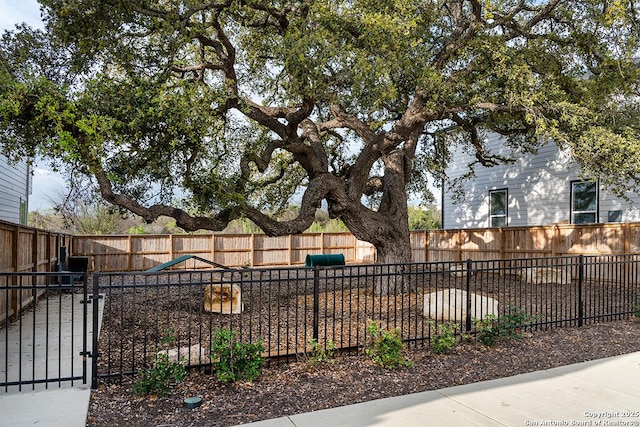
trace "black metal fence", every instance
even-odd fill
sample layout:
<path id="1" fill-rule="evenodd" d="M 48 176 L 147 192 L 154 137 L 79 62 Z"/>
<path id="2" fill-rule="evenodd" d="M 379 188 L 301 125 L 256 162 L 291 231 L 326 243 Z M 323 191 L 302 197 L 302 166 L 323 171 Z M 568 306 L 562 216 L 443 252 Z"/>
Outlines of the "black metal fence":
<path id="1" fill-rule="evenodd" d="M 59 273 L 0 273 L 0 302 L 8 316 L 0 321 L 0 391 L 6 392 L 58 387 L 76 382 L 87 383 L 87 333 L 87 288 L 86 273 L 57 272 Z M 10 307 L 19 307 L 18 311 Z"/>
<path id="2" fill-rule="evenodd" d="M 94 329 L 93 352 L 93 387 L 101 380 L 120 380 L 148 366 L 159 351 L 166 351 L 170 357 L 185 358 L 190 366 L 207 365 L 210 346 L 218 330 L 229 327 L 244 342 L 263 341 L 266 356 L 273 360 L 296 357 L 310 350 L 312 340 L 323 348 L 330 343 L 342 351 L 360 351 L 367 340 L 367 321 L 374 321 L 385 329 L 398 328 L 406 345 L 415 347 L 427 344 L 439 324 L 449 321 L 457 324 L 457 332 L 474 333 L 474 319 L 491 314 L 502 316 L 516 309 L 530 318 L 527 329 L 543 329 L 628 318 L 635 310 L 640 292 L 640 255 L 613 255 L 609 256 L 585 256 L 391 265 L 360 265 L 333 267 L 250 269 L 147 273 L 93 274 L 93 294 L 104 294 L 104 313 L 100 335 Z"/>

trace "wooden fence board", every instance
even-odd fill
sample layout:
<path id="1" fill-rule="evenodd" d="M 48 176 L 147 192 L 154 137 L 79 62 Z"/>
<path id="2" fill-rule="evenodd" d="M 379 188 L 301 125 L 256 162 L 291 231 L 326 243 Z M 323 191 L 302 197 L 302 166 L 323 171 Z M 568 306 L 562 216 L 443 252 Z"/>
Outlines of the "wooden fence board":
<path id="1" fill-rule="evenodd" d="M 229 267 L 303 265 L 308 254 L 344 254 L 346 263 L 373 263 L 376 259 L 375 249 L 368 243 L 357 240 L 351 233 L 307 233 L 289 236 L 271 237 L 260 234 L 232 234 L 76 236 L 45 231 L 0 221 L 0 271 L 54 271 L 58 262 L 59 246 L 67 246 L 69 255 L 90 256 L 90 269 L 96 271 L 117 271 L 144 270 L 186 254 L 193 254 Z M 562 224 L 548 226 L 453 230 L 429 230 L 412 232 L 410 238 L 414 262 L 430 262 L 527 258 L 576 254 L 640 254 L 640 223 L 611 223 L 607 224 L 574 225 Z M 18 311 L 16 290 L 0 295 L 0 322 Z M 588 271 L 589 275 L 637 277 L 638 269 L 621 271 L 617 265 L 610 265 L 606 270 Z M 190 262 L 175 268 L 209 268 L 208 263 Z M 9 297 L 9 312 L 4 308 Z"/>
<path id="2" fill-rule="evenodd" d="M 71 236 L 64 234 L 46 231 L 11 223 L 4 221 L 0 221 L 0 272 L 44 272 L 55 271 L 58 263 L 59 246 L 71 246 Z M 20 310 L 33 302 L 34 297 L 30 290 L 23 290 L 21 295 L 19 290 L 0 291 L 0 324 L 10 317 L 17 314 Z M 10 282 L 5 282 L 1 285 L 17 286 L 17 278 L 12 278 Z M 30 278 L 25 277 L 22 284 L 30 284 Z M 46 278 L 38 278 L 43 283 Z"/>
<path id="3" fill-rule="evenodd" d="M 625 252 L 630 253 L 640 253 L 640 223 L 629 223 L 625 225 L 626 234 L 625 237 L 625 244 L 628 245 L 625 249 Z"/>
<path id="4" fill-rule="evenodd" d="M 15 250 L 13 246 L 14 244 L 14 236 L 16 227 L 8 223 L 0 222 L 0 246 L 2 249 L 0 252 L 0 271 L 14 271 L 13 261 Z"/>
<path id="5" fill-rule="evenodd" d="M 231 267 L 252 266 L 303 265 L 308 254 L 344 254 L 347 263 L 375 263 L 375 249 L 368 243 L 357 240 L 351 233 L 307 233 L 289 236 L 270 237 L 260 234 L 137 235 L 131 236 L 73 236 L 73 254 L 92 257 L 92 270 L 104 271 L 143 270 L 186 254 L 192 254 Z M 426 262 L 528 258 L 577 254 L 640 253 L 640 223 L 620 224 L 566 225 L 482 229 L 417 231 L 410 234 L 413 262 Z M 45 255 L 40 257 L 34 265 L 28 242 L 34 238 L 34 231 L 18 232 L 20 250 L 12 255 L 4 253 L 0 256 L 0 267 L 10 272 L 14 263 L 19 269 L 39 269 L 52 258 Z M 16 238 L 15 233 L 0 225 L 0 241 L 9 246 Z M 37 233 L 38 246 L 46 246 L 45 238 Z M 198 268 L 205 268 L 206 264 L 198 264 Z"/>
<path id="6" fill-rule="evenodd" d="M 344 254 L 346 262 L 375 262 L 375 255 L 372 246 L 368 243 L 359 241 L 349 233 L 309 233 L 301 235 L 270 237 L 260 234 L 249 234 L 171 235 L 102 236 L 74 236 L 75 255 L 88 256 L 92 258 L 94 271 L 104 271 L 143 270 L 186 254 L 193 254 L 229 267 L 301 265 L 305 263 L 306 254 Z M 198 263 L 196 268 L 209 268 L 205 263 Z"/>

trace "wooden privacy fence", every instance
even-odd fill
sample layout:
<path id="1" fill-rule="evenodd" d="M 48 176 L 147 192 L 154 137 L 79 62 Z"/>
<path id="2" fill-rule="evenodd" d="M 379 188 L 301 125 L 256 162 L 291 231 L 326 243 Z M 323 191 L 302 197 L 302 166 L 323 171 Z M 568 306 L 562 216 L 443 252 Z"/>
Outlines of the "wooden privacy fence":
<path id="1" fill-rule="evenodd" d="M 71 235 L 47 231 L 6 222 L 0 220 L 0 272 L 25 273 L 56 271 L 60 246 L 66 246 L 71 250 Z M 16 314 L 22 309 L 32 303 L 34 297 L 31 290 L 23 289 L 22 291 L 15 290 L 0 292 L 0 325 L 9 317 Z M 23 283 L 23 285 L 34 285 L 40 283 Z M 10 286 L 15 284 L 9 283 Z"/>
<path id="2" fill-rule="evenodd" d="M 192 254 L 231 267 L 249 266 L 253 267 L 303 265 L 307 254 L 344 254 L 347 263 L 375 263 L 375 250 L 371 244 L 358 240 L 350 233 L 341 233 L 312 233 L 275 237 L 270 237 L 260 234 L 149 235 L 73 236 L 73 254 L 92 257 L 94 271 L 137 271 L 144 270 L 186 254 Z M 563 225 L 455 230 L 431 230 L 411 232 L 413 262 L 426 262 L 528 258 L 582 254 L 607 254 L 640 253 L 640 223 L 615 223 L 617 224 Z M 208 268 L 207 264 L 190 261 L 180 267 L 189 269 Z"/>
<path id="3" fill-rule="evenodd" d="M 614 254 L 640 254 L 640 223 L 615 223 L 580 225 L 564 224 L 555 224 L 547 226 L 444 230 L 431 230 L 411 233 L 411 241 L 413 252 L 413 262 L 481 260 L 491 260 L 544 257 L 582 254 L 587 255 Z"/>
<path id="4" fill-rule="evenodd" d="M 304 264 L 307 254 L 343 254 L 347 263 L 374 263 L 375 251 L 371 244 L 357 240 L 351 233 L 304 233 L 304 234 L 270 237 L 260 234 L 206 234 L 184 235 L 121 235 L 99 236 L 75 236 L 73 241 L 74 255 L 89 256 L 93 261 L 93 270 L 104 272 L 145 270 L 184 255 L 191 254 L 229 267 L 286 266 Z M 176 267 L 189 269 L 210 268 L 208 264 L 192 260 Z"/>
<path id="5" fill-rule="evenodd" d="M 0 272 L 42 272 L 55 271 L 61 246 L 67 246 L 69 255 L 89 256 L 91 260 L 89 268 L 94 271 L 136 271 L 145 270 L 183 255 L 192 254 L 231 267 L 251 266 L 255 267 L 303 265 L 307 254 L 343 254 L 347 263 L 374 263 L 376 258 L 375 250 L 371 244 L 358 240 L 350 233 L 309 233 L 271 238 L 261 234 L 133 235 L 89 236 L 74 236 L 27 227 L 0 221 Z M 412 231 L 411 242 L 414 262 L 426 262 L 528 258 L 582 254 L 640 254 L 640 223 L 610 223 L 586 225 L 556 225 L 532 227 Z M 0 292 L 0 323 L 33 302 L 33 295 L 18 295 L 18 290 Z M 191 261 L 180 266 L 188 269 L 209 268 L 208 264 Z"/>

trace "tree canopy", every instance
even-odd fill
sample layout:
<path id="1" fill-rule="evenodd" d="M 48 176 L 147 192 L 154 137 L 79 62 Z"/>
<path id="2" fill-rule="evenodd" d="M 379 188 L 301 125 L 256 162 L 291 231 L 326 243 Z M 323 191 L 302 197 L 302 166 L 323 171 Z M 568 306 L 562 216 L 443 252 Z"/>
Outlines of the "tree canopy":
<path id="1" fill-rule="evenodd" d="M 46 155 L 80 173 L 94 177 L 104 199 L 152 221 L 159 216 L 171 216 L 184 230 L 222 230 L 233 218 L 248 217 L 271 236 L 301 232 L 310 226 L 323 200 L 332 217 L 339 218 L 357 237 L 375 244 L 380 262 L 410 260 L 407 197 L 425 192 L 427 180 L 442 173 L 448 151 L 439 131 L 452 126 L 483 166 L 503 161 L 484 147 L 484 132 L 499 132 L 511 146 L 530 151 L 549 139 L 568 149 L 589 174 L 619 189 L 635 187 L 640 180 L 639 97 L 640 8 L 634 0 L 220 0 L 84 0 L 80 2 L 41 0 L 46 32 L 22 26 L 4 35 L 0 48 L 0 118 L 2 151 L 12 157 Z M 301 207 L 294 219 L 278 220 L 277 212 L 296 199 Z"/>

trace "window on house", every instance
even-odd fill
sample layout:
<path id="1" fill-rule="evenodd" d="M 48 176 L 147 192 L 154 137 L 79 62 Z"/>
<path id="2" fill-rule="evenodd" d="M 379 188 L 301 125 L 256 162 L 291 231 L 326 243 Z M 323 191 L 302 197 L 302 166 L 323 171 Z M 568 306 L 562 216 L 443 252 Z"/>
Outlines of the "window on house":
<path id="1" fill-rule="evenodd" d="M 591 181 L 577 181 L 571 183 L 571 218 L 573 224 L 579 224 L 598 223 L 598 187 L 597 182 Z"/>
<path id="2" fill-rule="evenodd" d="M 508 193 L 506 189 L 499 190 L 493 190 L 489 192 L 489 199 L 490 227 L 503 227 L 507 226 L 507 207 Z"/>

